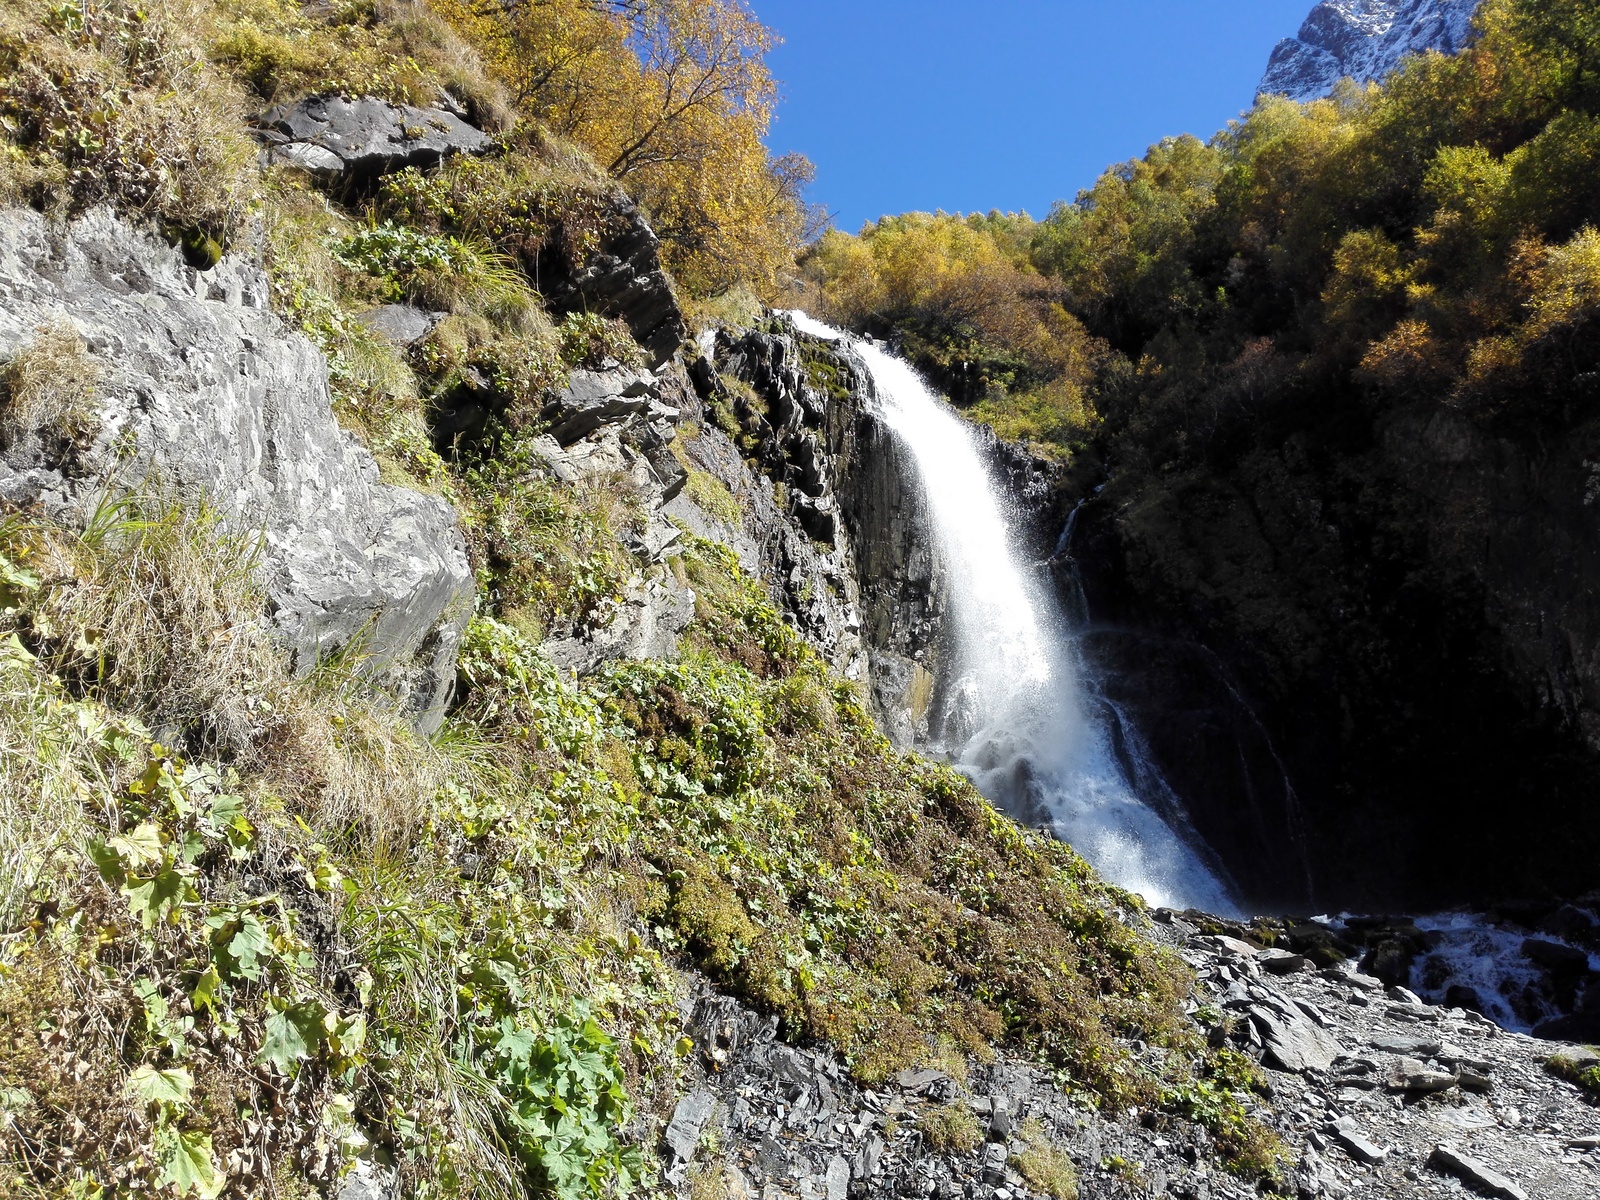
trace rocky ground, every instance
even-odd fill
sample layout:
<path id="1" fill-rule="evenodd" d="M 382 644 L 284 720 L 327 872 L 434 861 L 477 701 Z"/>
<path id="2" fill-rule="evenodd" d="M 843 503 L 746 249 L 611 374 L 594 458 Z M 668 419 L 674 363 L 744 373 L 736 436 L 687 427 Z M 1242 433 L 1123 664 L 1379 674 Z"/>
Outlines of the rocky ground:
<path id="1" fill-rule="evenodd" d="M 1319 970 L 1304 956 L 1206 932 L 1178 914 L 1159 913 L 1155 928 L 1196 970 L 1193 1016 L 1215 1045 L 1227 1041 L 1262 1063 L 1269 1094 L 1252 1098 L 1253 1115 L 1278 1133 L 1291 1153 L 1282 1191 L 1308 1200 L 1469 1195 L 1569 1200 L 1600 1196 L 1600 1111 L 1544 1065 L 1554 1053 L 1600 1062 L 1588 1051 L 1503 1030 L 1472 1010 L 1432 1006 L 1347 964 Z M 1034 1065 L 1005 1059 L 967 1075 L 933 1069 L 903 1072 L 875 1090 L 855 1085 L 827 1051 L 797 1049 L 777 1042 L 775 1023 L 708 991 L 697 998 L 687 1024 L 697 1043 L 699 1080 L 677 1105 L 665 1139 L 673 1179 L 697 1197 L 726 1193 L 734 1199 L 860 1200 L 871 1195 L 946 1200 L 1025 1200 L 1041 1193 L 1023 1172 L 1028 1155 L 1055 1148 L 1070 1157 L 1079 1198 L 1216 1198 L 1251 1196 L 1257 1189 L 1225 1174 L 1205 1130 L 1154 1112 L 1101 1115 Z M 969 1151 L 934 1149 L 927 1128 L 949 1121 L 952 1108 L 967 1111 L 981 1140 Z"/>

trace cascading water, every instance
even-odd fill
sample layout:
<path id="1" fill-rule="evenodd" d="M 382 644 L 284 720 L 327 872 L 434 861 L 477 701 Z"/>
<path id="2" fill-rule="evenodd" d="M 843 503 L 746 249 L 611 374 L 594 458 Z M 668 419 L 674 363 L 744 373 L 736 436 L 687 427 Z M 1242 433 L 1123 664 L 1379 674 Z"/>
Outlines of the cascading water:
<path id="1" fill-rule="evenodd" d="M 870 342 L 858 341 L 799 312 L 793 314 L 797 329 L 823 339 L 849 342 L 871 373 L 882 419 L 911 454 L 922 476 L 935 532 L 946 564 L 954 661 L 945 661 L 947 701 L 939 723 L 941 747 L 990 799 L 1016 813 L 1045 813 L 1058 833 L 1108 878 L 1156 904 L 1233 914 L 1238 906 L 1188 830 L 1181 834 L 1167 820 L 1139 798 L 1118 761 L 1109 729 L 1086 710 L 1080 679 L 1084 668 L 1069 630 L 1047 588 L 1017 563 L 1008 526 L 970 428 L 933 394 L 910 366 Z"/>

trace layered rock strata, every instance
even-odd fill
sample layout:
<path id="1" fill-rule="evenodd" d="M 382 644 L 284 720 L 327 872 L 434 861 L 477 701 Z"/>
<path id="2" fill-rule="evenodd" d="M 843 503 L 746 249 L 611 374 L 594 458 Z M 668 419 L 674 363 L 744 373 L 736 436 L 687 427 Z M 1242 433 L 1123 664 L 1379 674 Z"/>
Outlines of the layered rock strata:
<path id="1" fill-rule="evenodd" d="M 259 269 L 233 258 L 204 274 L 191 269 L 177 252 L 102 209 L 63 227 L 32 211 L 0 213 L 0 358 L 25 350 L 43 328 L 66 321 L 102 370 L 90 431 L 72 438 L 47 427 L 12 432 L 0 452 L 0 497 L 13 504 L 39 504 L 52 514 L 83 521 L 102 495 L 123 492 L 165 493 L 188 505 L 209 505 L 235 533 L 260 535 L 261 573 L 274 628 L 302 673 L 341 648 L 363 646 L 369 665 L 427 732 L 438 726 L 454 684 L 456 644 L 472 610 L 473 582 L 454 512 L 442 499 L 381 483 L 373 457 L 336 424 L 330 406 L 327 365 L 319 351 L 267 311 L 267 283 Z"/>

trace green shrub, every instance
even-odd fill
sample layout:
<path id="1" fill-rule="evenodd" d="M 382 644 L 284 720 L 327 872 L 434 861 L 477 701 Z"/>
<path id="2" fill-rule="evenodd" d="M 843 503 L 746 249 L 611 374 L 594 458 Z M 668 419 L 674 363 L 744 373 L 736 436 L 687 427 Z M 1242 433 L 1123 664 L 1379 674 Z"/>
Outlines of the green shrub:
<path id="1" fill-rule="evenodd" d="M 644 355 L 624 322 L 592 313 L 574 312 L 562 319 L 559 330 L 563 358 L 569 365 L 597 368 L 609 361 L 628 368 L 638 369 L 645 365 Z"/>
<path id="2" fill-rule="evenodd" d="M 1275 1180 L 1287 1152 L 1276 1134 L 1249 1115 L 1244 1103 L 1249 1093 L 1265 1089 L 1265 1078 L 1251 1060 L 1233 1050 L 1221 1049 L 1206 1057 L 1195 1076 L 1162 1091 L 1161 1106 L 1189 1120 L 1198 1122 L 1210 1131 L 1229 1171 L 1253 1180 Z"/>
<path id="3" fill-rule="evenodd" d="M 506 1019 L 492 1034 L 486 1062 L 488 1076 L 507 1103 L 503 1118 L 507 1134 L 528 1171 L 532 1188 L 563 1200 L 592 1200 L 630 1195 L 644 1171 L 639 1148 L 620 1145 L 617 1134 L 631 1123 L 633 1114 L 615 1041 L 594 1021 L 586 1004 L 579 1002 L 535 1033 Z"/>
<path id="4" fill-rule="evenodd" d="M 1551 1074 L 1577 1086 L 1592 1097 L 1600 1098 L 1600 1065 L 1583 1066 L 1578 1059 L 1569 1055 L 1557 1053 L 1545 1061 L 1545 1069 Z"/>
<path id="5" fill-rule="evenodd" d="M 519 612 L 547 632 L 587 619 L 602 602 L 618 598 L 634 566 L 622 538 L 635 518 L 625 491 L 604 481 L 587 487 L 569 487 L 529 470 L 538 460 L 526 443 L 510 437 L 497 455 L 467 469 L 463 478 L 476 510 L 476 521 L 466 530 L 486 602 L 497 613 Z"/>

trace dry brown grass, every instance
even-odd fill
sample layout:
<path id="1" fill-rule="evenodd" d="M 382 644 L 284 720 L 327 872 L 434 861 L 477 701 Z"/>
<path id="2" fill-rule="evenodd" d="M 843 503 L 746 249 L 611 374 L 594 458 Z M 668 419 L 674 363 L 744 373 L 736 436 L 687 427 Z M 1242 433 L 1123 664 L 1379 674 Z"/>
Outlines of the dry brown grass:
<path id="1" fill-rule="evenodd" d="M 243 93 L 235 83 L 210 67 L 199 39 L 210 8 L 201 0 L 157 0 L 141 7 L 122 0 L 91 5 L 21 0 L 0 10 L 0 116 L 4 116 L 8 191 L 45 209 L 74 209 L 109 200 L 125 211 L 156 217 L 184 229 L 200 228 L 223 239 L 238 226 L 248 205 L 256 174 L 256 150 L 245 133 Z"/>
<path id="2" fill-rule="evenodd" d="M 262 789 L 276 794 L 314 829 L 330 834 L 351 832 L 391 846 L 402 845 L 424 821 L 446 771 L 442 758 L 363 682 L 358 661 L 329 667 L 306 679 L 295 679 L 265 620 L 255 539 L 229 533 L 212 510 L 188 511 L 169 499 L 106 500 L 81 534 L 38 522 L 12 522 L 0 550 L 38 575 L 39 591 L 21 631 L 41 660 L 72 691 L 144 720 L 158 739 L 259 773 Z"/>
<path id="3" fill-rule="evenodd" d="M 94 400 L 103 374 L 101 366 L 89 353 L 75 327 L 63 318 L 41 326 L 32 338 L 0 370 L 0 439 L 9 444 L 35 433 L 77 442 L 93 431 L 96 415 Z"/>

